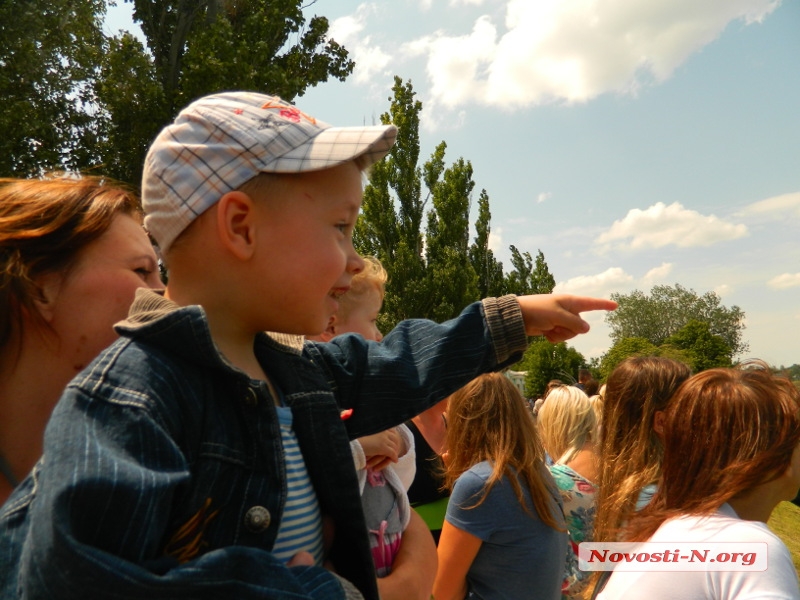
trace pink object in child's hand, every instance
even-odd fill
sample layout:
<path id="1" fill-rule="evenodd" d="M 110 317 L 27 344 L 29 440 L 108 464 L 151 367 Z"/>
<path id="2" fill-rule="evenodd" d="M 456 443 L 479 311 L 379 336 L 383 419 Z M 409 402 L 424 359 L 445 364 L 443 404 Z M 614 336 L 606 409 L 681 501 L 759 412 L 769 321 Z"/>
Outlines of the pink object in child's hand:
<path id="1" fill-rule="evenodd" d="M 353 409 L 351 408 L 349 409 L 345 409 L 340 412 L 340 416 L 341 420 L 345 420 L 349 419 L 352 415 L 353 413 Z"/>

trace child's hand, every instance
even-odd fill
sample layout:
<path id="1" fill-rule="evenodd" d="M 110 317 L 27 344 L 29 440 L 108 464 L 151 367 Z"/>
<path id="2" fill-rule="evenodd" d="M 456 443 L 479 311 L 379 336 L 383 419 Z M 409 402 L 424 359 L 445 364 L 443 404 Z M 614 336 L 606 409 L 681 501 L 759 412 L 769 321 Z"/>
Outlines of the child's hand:
<path id="1" fill-rule="evenodd" d="M 586 333 L 589 329 L 589 324 L 579 316 L 582 312 L 598 310 L 613 310 L 617 307 L 617 303 L 611 300 L 563 294 L 544 294 L 538 295 L 521 296 L 517 298 L 521 308 L 527 334 L 531 336 L 543 335 L 551 342 L 555 343 L 567 340 L 581 333 Z"/>
<path id="2" fill-rule="evenodd" d="M 358 442 L 361 444 L 364 454 L 367 459 L 366 466 L 375 470 L 380 470 L 392 463 L 396 463 L 399 457 L 403 455 L 405 451 L 403 440 L 398 431 L 394 428 L 375 434 L 358 438 Z"/>
<path id="3" fill-rule="evenodd" d="M 315 562 L 312 554 L 306 551 L 301 551 L 296 554 L 288 561 L 287 565 L 288 567 L 305 566 L 314 566 Z"/>

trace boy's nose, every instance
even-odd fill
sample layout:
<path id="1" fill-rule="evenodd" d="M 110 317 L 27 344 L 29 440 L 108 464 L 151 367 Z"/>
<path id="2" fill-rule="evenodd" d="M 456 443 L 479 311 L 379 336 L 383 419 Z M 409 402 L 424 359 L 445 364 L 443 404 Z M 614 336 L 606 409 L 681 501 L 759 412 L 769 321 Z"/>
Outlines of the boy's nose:
<path id="1" fill-rule="evenodd" d="M 365 263 L 363 259 L 357 252 L 353 251 L 349 257 L 347 263 L 347 272 L 354 275 L 363 271 Z"/>

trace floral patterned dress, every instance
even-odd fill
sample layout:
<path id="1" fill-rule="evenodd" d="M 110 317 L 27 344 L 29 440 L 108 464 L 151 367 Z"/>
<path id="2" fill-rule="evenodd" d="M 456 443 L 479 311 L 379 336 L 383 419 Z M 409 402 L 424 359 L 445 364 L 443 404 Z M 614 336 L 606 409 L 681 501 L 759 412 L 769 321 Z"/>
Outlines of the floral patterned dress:
<path id="1" fill-rule="evenodd" d="M 564 580 L 562 586 L 562 599 L 565 600 L 579 597 L 587 582 L 590 573 L 581 571 L 578 567 L 578 544 L 585 541 L 591 541 L 595 511 L 595 500 L 596 486 L 569 467 L 561 464 L 551 464 L 549 468 L 561 495 L 569 537 Z"/>

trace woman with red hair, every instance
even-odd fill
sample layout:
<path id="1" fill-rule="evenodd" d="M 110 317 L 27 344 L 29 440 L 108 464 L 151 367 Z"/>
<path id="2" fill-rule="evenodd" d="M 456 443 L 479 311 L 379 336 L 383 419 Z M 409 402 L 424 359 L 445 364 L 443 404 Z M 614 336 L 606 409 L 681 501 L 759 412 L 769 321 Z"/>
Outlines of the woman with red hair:
<path id="1" fill-rule="evenodd" d="M 44 429 L 52 410 L 67 383 L 117 337 L 112 325 L 126 317 L 136 290 L 141 287 L 161 288 L 156 255 L 142 224 L 142 214 L 136 193 L 105 178 L 55 174 L 39 179 L 0 179 L 0 503 L 4 502 L 41 456 Z"/>
<path id="2" fill-rule="evenodd" d="M 664 456 L 658 489 L 649 505 L 631 518 L 625 530 L 624 540 L 634 542 L 727 543 L 733 553 L 750 543 L 759 543 L 766 549 L 767 570 L 639 571 L 614 571 L 598 598 L 605 600 L 697 598 L 721 600 L 749 598 L 800 599 L 797 576 L 788 549 L 765 525 L 772 511 L 780 501 L 793 499 L 800 487 L 800 393 L 788 380 L 772 376 L 764 363 L 749 363 L 738 369 L 712 369 L 693 376 L 680 387 L 665 411 L 663 427 Z"/>

